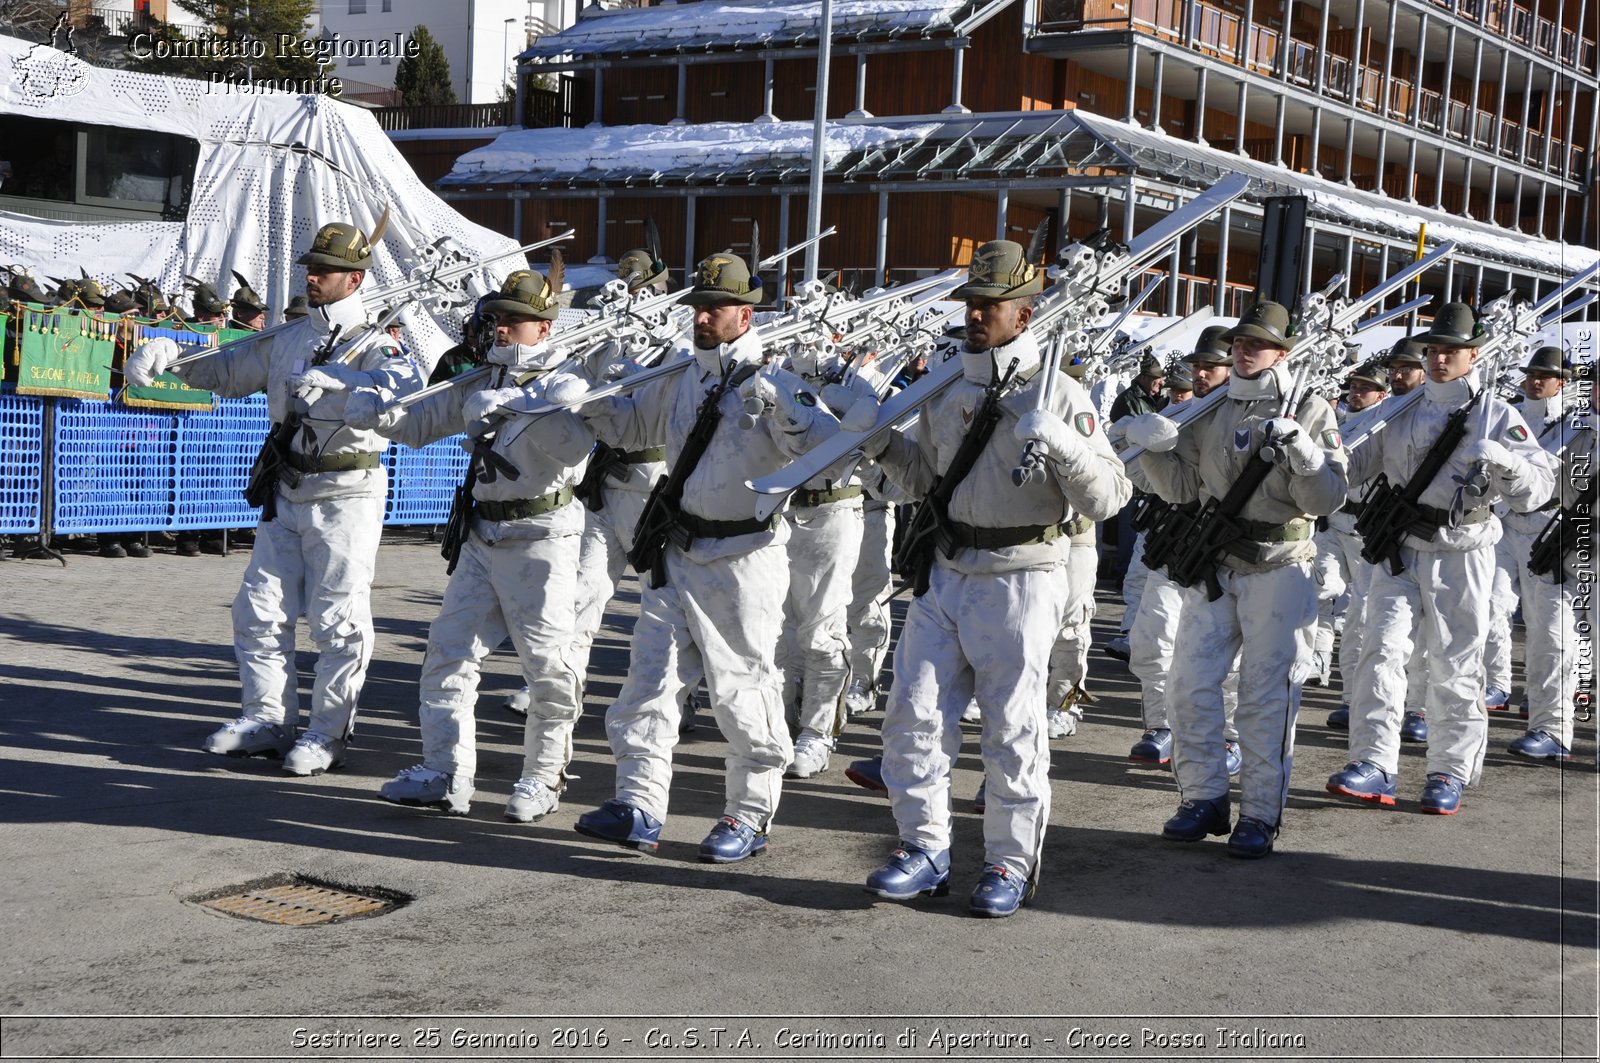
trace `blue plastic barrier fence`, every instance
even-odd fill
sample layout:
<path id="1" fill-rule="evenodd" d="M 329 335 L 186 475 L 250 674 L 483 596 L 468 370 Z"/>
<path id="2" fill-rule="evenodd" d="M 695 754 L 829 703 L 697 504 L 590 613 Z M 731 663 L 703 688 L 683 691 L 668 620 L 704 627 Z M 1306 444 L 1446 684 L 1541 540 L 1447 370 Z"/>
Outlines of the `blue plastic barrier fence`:
<path id="1" fill-rule="evenodd" d="M 43 405 L 38 399 L 13 395 L 8 391 L 0 396 L 0 534 L 37 534 L 41 529 L 41 491 L 43 479 Z"/>
<path id="2" fill-rule="evenodd" d="M 55 493 L 51 529 L 55 533 L 125 532 L 253 527 L 260 512 L 245 505 L 241 494 L 251 466 L 270 425 L 264 395 L 219 401 L 214 411 L 154 411 L 129 408 L 107 402 L 57 399 L 53 414 L 54 446 L 46 464 Z M 468 459 L 456 436 L 417 450 L 390 444 L 382 460 L 390 475 L 384 523 L 390 526 L 445 523 L 454 489 L 464 474 Z M 0 432 L 6 445 L 0 460 L 0 532 L 39 531 L 40 459 L 43 403 L 35 398 L 0 397 Z M 13 417 L 22 425 L 16 445 L 11 438 Z M 33 480 L 24 477 L 31 463 Z"/>

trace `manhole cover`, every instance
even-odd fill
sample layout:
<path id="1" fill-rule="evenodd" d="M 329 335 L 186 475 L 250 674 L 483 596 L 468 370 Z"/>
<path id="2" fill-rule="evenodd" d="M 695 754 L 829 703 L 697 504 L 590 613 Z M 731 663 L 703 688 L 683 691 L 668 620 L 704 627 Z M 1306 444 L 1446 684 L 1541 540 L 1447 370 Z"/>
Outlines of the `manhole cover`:
<path id="1" fill-rule="evenodd" d="M 321 925 L 384 914 L 403 905 L 410 898 L 396 891 L 374 888 L 340 886 L 299 876 L 279 876 L 274 878 L 214 892 L 194 899 L 194 903 L 236 917 L 279 925 L 300 926 Z"/>

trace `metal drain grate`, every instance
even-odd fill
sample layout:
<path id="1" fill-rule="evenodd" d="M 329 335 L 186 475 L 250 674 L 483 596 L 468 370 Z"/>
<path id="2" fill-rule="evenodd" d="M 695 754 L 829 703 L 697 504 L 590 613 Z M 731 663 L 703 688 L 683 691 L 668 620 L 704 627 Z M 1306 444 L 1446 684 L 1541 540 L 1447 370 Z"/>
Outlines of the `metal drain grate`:
<path id="1" fill-rule="evenodd" d="M 400 906 L 407 898 L 400 894 L 385 890 L 367 890 L 359 892 L 301 878 L 280 878 L 242 887 L 195 899 L 200 906 L 241 918 L 274 924 L 293 926 L 314 926 L 383 914 Z"/>

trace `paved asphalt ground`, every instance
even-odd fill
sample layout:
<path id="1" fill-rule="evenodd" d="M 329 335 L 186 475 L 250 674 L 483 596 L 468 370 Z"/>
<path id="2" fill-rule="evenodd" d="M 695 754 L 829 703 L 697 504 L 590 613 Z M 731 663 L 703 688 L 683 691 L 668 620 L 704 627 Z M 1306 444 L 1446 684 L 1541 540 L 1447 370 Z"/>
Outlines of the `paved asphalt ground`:
<path id="1" fill-rule="evenodd" d="M 1343 763 L 1344 738 L 1321 726 L 1334 697 L 1309 689 L 1299 729 L 1295 781 L 1278 852 L 1259 863 L 1227 858 L 1220 839 L 1185 847 L 1157 837 L 1177 798 L 1167 773 L 1130 768 L 1124 755 L 1139 733 L 1132 676 L 1096 650 L 1093 704 L 1078 735 L 1055 743 L 1054 804 L 1041 892 L 1032 906 L 1004 922 L 971 919 L 964 909 L 981 860 L 980 819 L 966 810 L 981 775 L 971 732 L 956 774 L 956 866 L 951 897 L 904 905 L 873 901 L 859 886 L 896 840 L 886 802 L 845 780 L 843 765 L 878 748 L 879 712 L 852 722 L 827 773 L 788 785 L 767 857 L 723 868 L 696 862 L 696 846 L 720 810 L 722 741 L 708 719 L 677 751 L 673 810 L 659 855 L 645 857 L 576 835 L 574 817 L 610 796 L 613 777 L 601 716 L 624 672 L 634 596 L 617 602 L 599 643 L 569 791 L 558 812 L 531 826 L 505 822 L 501 809 L 520 768 L 520 726 L 499 704 L 516 682 L 514 657 L 491 657 L 480 703 L 481 771 L 473 813 L 465 819 L 385 804 L 375 794 L 381 782 L 419 759 L 415 678 L 445 577 L 436 548 L 408 532 L 385 540 L 373 599 L 379 640 L 348 768 L 308 781 L 283 776 L 276 761 L 208 758 L 198 744 L 238 708 L 228 609 L 246 556 L 0 562 L 0 854 L 6 863 L 0 919 L 0 1055 L 6 1058 L 1025 1059 L 1452 1059 L 1597 1058 L 1597 808 L 1594 724 L 1583 724 L 1568 768 L 1520 763 L 1503 752 L 1522 728 L 1516 718 L 1494 718 L 1486 777 L 1453 818 L 1418 814 L 1423 757 L 1407 747 L 1397 810 L 1357 808 L 1326 795 L 1321 783 Z M 319 927 L 272 926 L 214 913 L 194 899 L 283 874 L 412 897 L 394 913 Z M 1096 636 L 1105 639 L 1120 606 L 1104 595 Z M 301 689 L 309 690 L 311 655 L 302 634 Z"/>

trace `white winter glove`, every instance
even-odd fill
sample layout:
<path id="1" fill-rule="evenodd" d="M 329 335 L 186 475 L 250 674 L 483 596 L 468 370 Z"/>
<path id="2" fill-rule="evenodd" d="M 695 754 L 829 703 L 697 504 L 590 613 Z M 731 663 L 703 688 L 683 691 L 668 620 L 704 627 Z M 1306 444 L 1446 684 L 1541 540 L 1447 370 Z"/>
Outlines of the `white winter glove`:
<path id="1" fill-rule="evenodd" d="M 1463 454 L 1464 460 L 1471 464 L 1482 462 L 1491 468 L 1494 473 L 1503 476 L 1512 475 L 1519 471 L 1523 460 L 1498 441 L 1485 439 L 1480 439 L 1471 444 Z"/>
<path id="2" fill-rule="evenodd" d="M 353 428 L 365 430 L 374 430 L 379 427 L 385 402 L 383 395 L 373 388 L 360 388 L 348 394 L 344 409 L 343 419 L 346 424 Z"/>
<path id="3" fill-rule="evenodd" d="M 846 432 L 856 433 L 868 430 L 877 422 L 880 403 L 875 395 L 866 395 L 857 399 L 848 407 L 840 418 L 841 429 Z"/>
<path id="4" fill-rule="evenodd" d="M 297 393 L 303 394 L 310 389 L 316 389 L 322 391 L 346 391 L 372 384 L 371 378 L 365 373 L 342 364 L 333 363 L 326 365 L 313 367 L 291 380 Z"/>
<path id="5" fill-rule="evenodd" d="M 858 400 L 864 397 L 872 397 L 876 402 L 876 392 L 871 383 L 858 375 L 852 378 L 849 383 L 831 383 L 824 386 L 821 391 L 820 396 L 824 404 L 837 416 L 842 416 L 855 405 Z"/>
<path id="6" fill-rule="evenodd" d="M 462 413 L 464 421 L 470 425 L 485 421 L 495 411 L 508 402 L 525 394 L 522 388 L 514 387 L 500 388 L 477 391 L 467 396 L 463 403 Z"/>
<path id="7" fill-rule="evenodd" d="M 1051 459 L 1061 465 L 1074 468 L 1090 457 L 1090 448 L 1082 435 L 1073 429 L 1059 416 L 1047 409 L 1035 409 L 1023 415 L 1014 428 L 1014 435 L 1020 441 L 1039 440 L 1047 448 Z"/>
<path id="8" fill-rule="evenodd" d="M 850 433 L 859 433 L 869 430 L 877 423 L 880 406 L 876 395 L 864 395 L 853 403 L 840 419 L 841 430 Z M 860 451 L 867 460 L 876 460 L 887 450 L 893 433 L 889 431 L 885 431 L 863 444 Z"/>
<path id="9" fill-rule="evenodd" d="M 772 376 L 765 370 L 761 370 L 751 376 L 739 386 L 739 393 L 744 402 L 745 411 L 754 414 L 777 404 L 778 390 Z"/>
<path id="10" fill-rule="evenodd" d="M 1106 434 L 1108 439 L 1114 446 L 1119 445 L 1125 442 L 1127 429 L 1126 420 L 1122 420 L 1106 426 Z"/>
<path id="11" fill-rule="evenodd" d="M 1263 427 L 1266 440 L 1270 441 L 1274 461 L 1285 466 L 1293 475 L 1302 476 L 1314 475 L 1323 467 L 1325 460 L 1322 450 L 1310 439 L 1308 434 L 1299 424 L 1288 418 L 1279 417 L 1267 421 Z"/>
<path id="12" fill-rule="evenodd" d="M 570 406 L 581 400 L 591 389 L 585 380 L 573 374 L 563 373 L 554 376 L 545 384 L 544 395 L 546 402 L 560 406 Z"/>
<path id="13" fill-rule="evenodd" d="M 181 346 L 170 338 L 162 337 L 146 341 L 125 359 L 123 370 L 126 384 L 137 387 L 149 387 L 155 378 L 164 372 L 170 364 L 181 356 Z"/>
<path id="14" fill-rule="evenodd" d="M 607 383 L 616 382 L 641 371 L 643 367 L 637 362 L 628 357 L 608 364 L 603 371 L 602 378 Z"/>
<path id="15" fill-rule="evenodd" d="M 1150 452 L 1168 452 L 1176 447 L 1179 437 L 1179 429 L 1176 423 L 1158 413 L 1148 413 L 1124 419 L 1126 440 Z"/>

